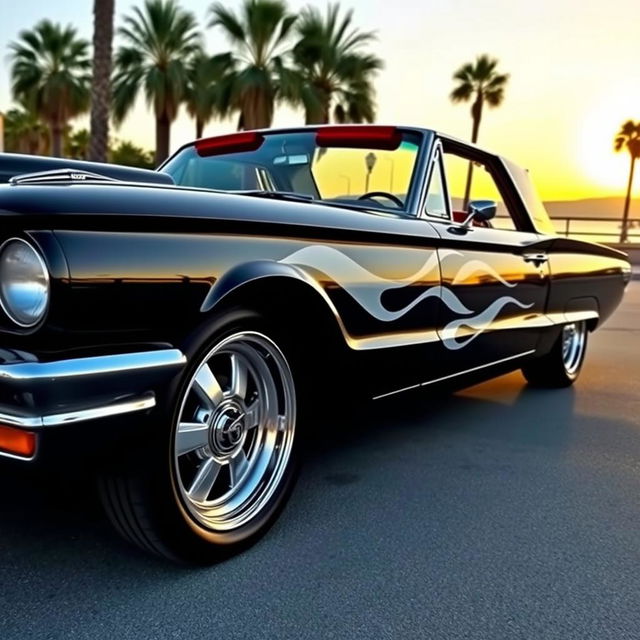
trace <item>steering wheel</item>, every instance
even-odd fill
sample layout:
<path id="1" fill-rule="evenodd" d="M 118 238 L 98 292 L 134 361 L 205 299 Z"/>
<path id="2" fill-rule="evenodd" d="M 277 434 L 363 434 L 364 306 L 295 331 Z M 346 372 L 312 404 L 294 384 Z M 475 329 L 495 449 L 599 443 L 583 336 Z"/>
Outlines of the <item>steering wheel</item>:
<path id="1" fill-rule="evenodd" d="M 393 202 L 397 207 L 401 209 L 404 207 L 404 203 L 396 196 L 390 193 L 381 191 L 371 191 L 373 192 L 368 192 L 358 197 L 357 200 L 361 200 L 370 199 L 377 197 L 382 197 L 387 199 Z"/>

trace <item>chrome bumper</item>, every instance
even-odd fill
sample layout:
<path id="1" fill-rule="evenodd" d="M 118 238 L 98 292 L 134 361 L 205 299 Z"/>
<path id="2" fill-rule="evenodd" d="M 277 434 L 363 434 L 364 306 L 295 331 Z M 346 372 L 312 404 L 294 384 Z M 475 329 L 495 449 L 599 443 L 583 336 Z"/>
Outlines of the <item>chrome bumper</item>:
<path id="1" fill-rule="evenodd" d="M 161 349 L 157 350 L 41 362 L 31 356 L 17 352 L 5 352 L 4 362 L 0 366 L 0 424 L 36 432 L 62 425 L 87 421 L 145 410 L 156 405 L 155 388 L 186 363 L 186 357 L 179 349 Z M 0 450 L 0 456 L 21 457 Z"/>

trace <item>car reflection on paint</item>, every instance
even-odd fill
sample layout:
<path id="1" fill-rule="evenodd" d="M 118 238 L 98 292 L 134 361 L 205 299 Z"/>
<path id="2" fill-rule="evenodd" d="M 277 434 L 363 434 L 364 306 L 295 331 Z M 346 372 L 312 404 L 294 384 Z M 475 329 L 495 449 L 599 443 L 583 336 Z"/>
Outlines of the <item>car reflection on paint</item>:
<path id="1" fill-rule="evenodd" d="M 560 387 L 572 384 L 580 373 L 589 336 L 618 306 L 631 272 L 625 255 L 610 248 L 557 236 L 525 172 L 505 159 L 433 131 L 409 127 L 329 126 L 239 133 L 196 141 L 181 148 L 156 174 L 136 173 L 135 183 L 77 166 L 18 176 L 0 190 L 4 243 L 0 249 L 0 324 L 5 346 L 0 353 L 0 454 L 30 463 L 96 458 L 103 503 L 116 528 L 131 541 L 158 555 L 198 563 L 214 562 L 243 549 L 263 535 L 280 512 L 294 485 L 304 433 L 327 407 L 326 388 L 344 389 L 351 398 L 363 391 L 373 399 L 440 385 L 462 386 L 520 368 L 531 385 Z M 466 189 L 470 162 L 474 179 Z"/>

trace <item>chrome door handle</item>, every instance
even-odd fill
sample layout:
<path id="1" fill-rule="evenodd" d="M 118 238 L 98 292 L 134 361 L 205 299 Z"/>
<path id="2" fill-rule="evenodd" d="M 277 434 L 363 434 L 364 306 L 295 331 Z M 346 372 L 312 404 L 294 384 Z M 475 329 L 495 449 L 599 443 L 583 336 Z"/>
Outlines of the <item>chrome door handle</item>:
<path id="1" fill-rule="evenodd" d="M 537 265 L 540 265 L 544 263 L 548 262 L 548 256 L 543 253 L 527 253 L 522 255 L 524 261 L 533 263 Z"/>

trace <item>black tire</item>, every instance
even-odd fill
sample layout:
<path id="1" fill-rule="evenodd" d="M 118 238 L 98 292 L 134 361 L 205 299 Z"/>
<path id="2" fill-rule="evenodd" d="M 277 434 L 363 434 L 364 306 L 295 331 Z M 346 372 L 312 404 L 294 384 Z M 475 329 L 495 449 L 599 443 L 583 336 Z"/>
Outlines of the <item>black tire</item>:
<path id="1" fill-rule="evenodd" d="M 553 345 L 552 349 L 546 354 L 530 361 L 522 367 L 522 373 L 530 386 L 543 388 L 563 388 L 572 385 L 579 376 L 585 357 L 588 339 L 588 333 L 585 321 L 582 321 L 565 325 Z M 573 332 L 570 338 L 568 332 Z"/>
<path id="2" fill-rule="evenodd" d="M 172 384 L 154 412 L 155 421 L 144 438 L 99 476 L 99 485 L 104 507 L 115 528 L 127 539 L 147 551 L 178 561 L 197 564 L 212 564 L 234 555 L 257 541 L 273 524 L 289 497 L 296 480 L 301 448 L 298 424 L 306 407 L 303 402 L 309 395 L 291 338 L 254 311 L 232 310 L 195 335 L 184 350 L 189 364 Z M 195 450 L 181 453 L 185 429 L 193 412 L 200 416 L 206 403 L 200 378 L 204 375 L 204 363 L 219 381 L 225 378 L 215 370 L 223 364 L 222 358 L 229 358 L 229 371 L 225 385 L 220 382 L 216 391 L 234 395 L 233 371 L 243 357 L 245 403 L 240 407 L 240 395 L 217 396 L 217 403 L 208 404 L 210 413 L 203 418 L 206 444 Z M 206 464 L 211 468 L 219 467 L 210 489 L 200 489 L 197 480 Z M 287 386 L 275 392 L 268 387 L 270 379 L 282 374 Z M 251 348 L 258 354 L 253 362 Z M 287 379 L 286 366 L 292 376 Z M 277 416 L 274 424 L 274 403 Z M 249 408 L 249 397 L 254 398 Z"/>

